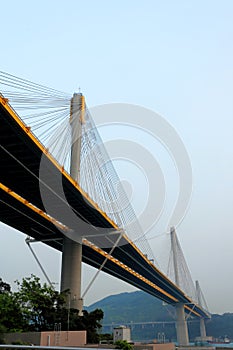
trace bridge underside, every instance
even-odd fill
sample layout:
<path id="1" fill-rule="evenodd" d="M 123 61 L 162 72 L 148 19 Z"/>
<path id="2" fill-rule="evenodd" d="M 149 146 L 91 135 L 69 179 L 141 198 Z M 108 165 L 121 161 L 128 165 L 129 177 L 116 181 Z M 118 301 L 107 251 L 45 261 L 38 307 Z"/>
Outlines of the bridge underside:
<path id="1" fill-rule="evenodd" d="M 51 157 L 46 150 L 33 135 L 7 103 L 0 96 L 0 119 L 1 123 L 0 134 L 0 157 L 1 161 L 0 184 L 0 221 L 62 252 L 64 234 L 67 234 L 67 229 L 78 233 L 80 229 L 77 225 L 77 221 L 68 220 L 64 212 L 71 209 L 76 215 L 95 235 L 88 239 L 83 239 L 83 262 L 98 268 L 106 261 L 102 270 L 107 273 L 129 283 L 170 304 L 181 302 L 186 304 L 186 311 L 198 317 L 208 317 L 207 313 L 200 307 L 192 302 L 189 298 L 151 263 L 124 234 L 110 256 L 109 236 L 98 238 L 98 231 L 104 229 L 111 234 L 113 242 L 119 238 L 118 228 L 82 191 L 74 181 Z M 49 199 L 50 214 L 46 215 L 46 209 L 41 197 L 41 191 L 46 193 Z M 41 159 L 43 163 L 43 167 L 47 176 L 40 183 L 40 169 Z M 57 183 L 62 183 L 65 201 L 58 193 Z M 55 225 L 51 216 L 56 220 Z"/>

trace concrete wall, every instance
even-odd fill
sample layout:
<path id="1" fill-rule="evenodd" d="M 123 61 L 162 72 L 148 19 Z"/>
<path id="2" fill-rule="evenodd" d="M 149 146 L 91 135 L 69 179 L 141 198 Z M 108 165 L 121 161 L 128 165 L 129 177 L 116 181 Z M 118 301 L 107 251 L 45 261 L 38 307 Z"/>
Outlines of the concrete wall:
<path id="1" fill-rule="evenodd" d="M 69 346 L 73 347 L 78 346 L 84 346 L 86 343 L 86 331 L 68 331 L 70 332 L 64 331 L 56 332 L 50 331 L 52 332 L 38 332 L 16 333 L 10 333 L 4 334 L 4 339 L 7 344 L 12 344 L 12 342 L 19 342 L 30 345 L 53 346 Z"/>
<path id="2" fill-rule="evenodd" d="M 64 331 L 60 331 L 62 332 L 42 332 L 41 334 L 41 338 L 40 345 L 43 346 L 64 346 L 69 347 L 69 346 L 73 347 L 78 346 L 84 346 L 86 343 L 86 331 L 68 331 L 70 332 Z"/>
<path id="3" fill-rule="evenodd" d="M 179 346 L 178 349 L 181 350 L 195 350 L 193 349 L 198 350 L 216 350 L 216 347 L 212 346 Z"/>
<path id="4" fill-rule="evenodd" d="M 32 332 L 22 333 L 18 332 L 20 333 L 5 333 L 4 335 L 4 339 L 7 344 L 12 344 L 12 342 L 21 342 L 25 344 L 32 345 L 30 344 L 36 345 L 40 345 L 40 339 L 41 337 L 40 332 Z"/>
<path id="5" fill-rule="evenodd" d="M 161 343 L 156 344 L 157 343 L 153 344 L 134 344 L 133 347 L 134 350 L 174 350 L 175 348 L 175 344 L 173 343 Z"/>

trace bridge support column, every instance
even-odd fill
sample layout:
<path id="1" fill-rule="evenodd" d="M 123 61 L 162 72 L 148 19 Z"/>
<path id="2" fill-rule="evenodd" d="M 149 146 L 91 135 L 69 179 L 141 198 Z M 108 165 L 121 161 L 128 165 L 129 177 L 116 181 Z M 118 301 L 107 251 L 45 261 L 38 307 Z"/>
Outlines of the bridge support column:
<path id="1" fill-rule="evenodd" d="M 200 318 L 200 333 L 201 339 L 205 339 L 206 337 L 206 333 L 205 320 L 204 318 Z"/>
<path id="2" fill-rule="evenodd" d="M 185 346 L 189 345 L 189 341 L 188 330 L 187 324 L 185 316 L 184 305 L 183 303 L 178 303 L 176 306 L 176 312 L 177 316 L 176 325 L 177 339 L 178 345 Z"/>
<path id="3" fill-rule="evenodd" d="M 83 303 L 81 296 L 81 273 L 82 251 L 82 245 L 71 240 L 65 237 L 63 240 L 62 264 L 61 281 L 61 291 L 69 290 L 67 301 L 67 308 L 74 308 L 79 310 L 79 315 L 82 315 Z"/>
<path id="4" fill-rule="evenodd" d="M 185 316 L 184 305 L 183 303 L 179 303 L 175 305 L 176 309 L 176 313 L 177 317 L 176 323 L 177 339 L 178 345 L 183 345 L 187 346 L 189 344 L 189 340 L 188 329 L 186 320 Z M 180 287 L 180 282 L 178 264 L 177 253 L 176 234 L 175 229 L 173 226 L 170 231 L 171 241 L 171 247 L 173 254 L 173 259 L 175 278 L 175 282 L 178 287 Z"/>
<path id="5" fill-rule="evenodd" d="M 79 315 L 82 316 L 83 305 L 83 301 L 81 297 L 81 282 L 82 248 L 82 244 L 64 237 L 63 242 L 62 262 L 61 279 L 61 292 L 64 291 L 69 290 L 67 302 L 67 308 L 74 308 L 79 310 Z M 71 160 L 70 169 L 70 174 L 73 179 L 79 183 L 80 183 L 80 168 L 81 146 L 82 125 L 84 121 L 85 105 L 84 96 L 80 93 L 78 94 L 74 94 L 71 101 L 70 116 L 70 120 L 72 135 Z"/>

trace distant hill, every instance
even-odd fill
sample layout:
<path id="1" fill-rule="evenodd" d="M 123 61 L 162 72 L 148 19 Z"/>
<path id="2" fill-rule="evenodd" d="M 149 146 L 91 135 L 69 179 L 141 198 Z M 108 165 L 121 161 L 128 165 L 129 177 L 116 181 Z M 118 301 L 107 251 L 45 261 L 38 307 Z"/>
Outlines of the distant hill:
<path id="1" fill-rule="evenodd" d="M 115 295 L 109 296 L 87 307 L 88 312 L 98 308 L 102 309 L 104 312 L 104 317 L 103 324 L 115 323 L 119 323 L 138 322 L 163 321 L 172 320 L 171 314 L 167 311 L 173 312 L 171 306 L 167 306 L 163 305 L 162 301 L 148 294 L 141 291 L 135 291 L 137 292 L 126 293 L 122 293 Z"/>
<path id="2" fill-rule="evenodd" d="M 103 328 L 103 333 L 112 333 L 114 325 L 134 324 L 131 331 L 133 340 L 150 340 L 158 337 L 158 333 L 164 332 L 168 339 L 174 339 L 176 337 L 175 322 L 175 311 L 173 307 L 169 305 L 165 305 L 158 299 L 148 294 L 141 291 L 137 291 L 135 292 L 125 293 L 109 296 L 85 308 L 89 311 L 95 310 L 97 308 L 103 309 L 104 314 L 103 325 L 108 325 Z M 212 315 L 212 318 L 206 322 L 207 335 L 213 336 L 217 338 L 226 335 L 233 340 L 233 313 L 226 313 L 222 315 Z M 197 336 L 199 336 L 199 321 L 195 319 L 188 323 L 190 339 L 193 339 Z M 150 322 L 165 322 L 152 325 Z"/>
<path id="3" fill-rule="evenodd" d="M 172 313 L 174 316 L 174 311 L 172 307 L 167 305 L 163 305 L 162 301 L 148 294 L 141 291 L 137 291 L 135 292 L 118 294 L 107 297 L 91 305 L 87 309 L 89 312 L 98 308 L 102 309 L 104 313 L 103 326 L 102 333 L 112 333 L 115 325 L 131 325 L 131 332 L 132 340 L 144 340 L 146 341 L 154 339 L 158 337 L 158 333 L 164 332 L 164 324 L 155 325 L 149 324 L 146 322 L 173 321 Z M 175 328 L 175 323 L 169 325 L 169 331 L 167 335 L 170 339 L 174 339 L 176 335 Z"/>

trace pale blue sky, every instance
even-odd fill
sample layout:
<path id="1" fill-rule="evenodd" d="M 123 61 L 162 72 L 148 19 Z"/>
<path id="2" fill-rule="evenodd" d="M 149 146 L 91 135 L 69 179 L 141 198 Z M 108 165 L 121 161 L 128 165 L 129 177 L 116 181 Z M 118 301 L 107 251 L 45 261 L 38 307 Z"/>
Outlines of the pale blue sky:
<path id="1" fill-rule="evenodd" d="M 9 1 L 1 4 L 1 20 L 0 24 L 1 38 L 1 70 L 72 94 L 80 85 L 89 107 L 101 104 L 115 102 L 124 102 L 140 105 L 151 109 L 159 113 L 175 128 L 182 139 L 190 156 L 193 170 L 194 181 L 193 196 L 188 213 L 178 231 L 181 244 L 194 279 L 199 280 L 211 312 L 233 312 L 232 291 L 233 240 L 232 236 L 233 218 L 233 142 L 232 138 L 233 102 L 232 96 L 233 86 L 233 2 L 229 0 L 217 1 L 210 0 L 174 1 L 81 1 L 77 0 L 55 1 Z M 40 274 L 36 265 L 24 243 L 24 236 L 0 225 L 1 240 L 0 253 L 1 278 L 9 282 L 32 273 Z M 87 295 L 86 304 L 118 291 L 131 290 L 129 286 L 102 275 Z M 52 280 L 59 282 L 60 255 L 49 250 L 46 255 L 45 266 Z M 85 284 L 93 272 L 85 267 L 84 272 Z M 103 281 L 111 281 L 105 289 L 101 288 Z M 40 248 L 43 258 L 48 250 Z"/>

